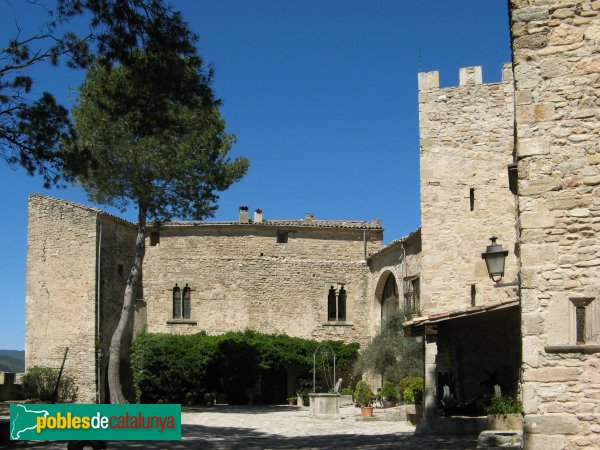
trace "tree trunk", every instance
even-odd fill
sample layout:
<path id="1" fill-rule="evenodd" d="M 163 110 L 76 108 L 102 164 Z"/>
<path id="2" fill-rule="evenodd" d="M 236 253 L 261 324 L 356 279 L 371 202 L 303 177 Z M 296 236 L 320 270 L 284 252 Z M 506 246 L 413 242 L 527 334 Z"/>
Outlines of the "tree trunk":
<path id="1" fill-rule="evenodd" d="M 123 305 L 119 322 L 112 336 L 109 352 L 108 377 L 110 396 L 110 402 L 114 404 L 128 403 L 123 393 L 120 375 L 120 364 L 121 352 L 125 335 L 131 316 L 135 292 L 141 272 L 145 251 L 146 217 L 146 210 L 139 206 L 135 256 L 134 262 L 127 280 L 124 296 Z"/>

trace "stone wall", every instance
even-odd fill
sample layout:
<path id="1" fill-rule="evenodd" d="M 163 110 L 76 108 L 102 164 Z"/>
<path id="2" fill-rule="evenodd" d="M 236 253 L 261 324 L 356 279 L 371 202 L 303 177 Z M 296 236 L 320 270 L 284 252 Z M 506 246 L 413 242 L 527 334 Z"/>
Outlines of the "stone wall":
<path id="1" fill-rule="evenodd" d="M 26 289 L 26 369 L 36 366 L 60 368 L 65 348 L 69 348 L 64 370 L 73 376 L 79 386 L 77 397 L 78 402 L 95 402 L 95 328 L 97 227 L 99 211 L 76 204 L 33 194 L 29 199 Z"/>
<path id="2" fill-rule="evenodd" d="M 481 256 L 493 235 L 497 236 L 501 245 L 510 252 L 506 262 L 505 281 L 515 281 L 517 268 L 514 248 L 515 238 L 515 200 L 508 188 L 507 166 L 513 161 L 513 86 L 510 66 L 505 64 L 502 83 L 482 84 L 481 67 L 460 68 L 460 87 L 440 88 L 438 72 L 419 73 L 419 117 L 420 133 L 422 253 L 421 304 L 425 314 L 439 313 L 497 302 L 517 299 L 514 288 L 495 288 L 489 278 Z"/>
<path id="3" fill-rule="evenodd" d="M 101 401 L 108 401 L 108 392 L 106 379 L 108 360 L 108 351 L 111 339 L 121 314 L 126 283 L 134 260 L 135 250 L 136 227 L 130 223 L 106 214 L 99 214 L 101 227 L 98 231 L 98 239 L 100 243 L 100 252 L 98 256 L 101 268 L 100 272 L 99 295 L 100 300 L 99 345 L 102 350 L 100 373 L 100 395 Z M 127 345 L 122 349 L 121 358 L 123 376 L 122 380 L 125 394 L 133 401 L 129 360 L 131 347 Z M 125 341 L 130 343 L 132 339 L 133 314 Z M 136 298 L 143 296 L 139 285 Z"/>
<path id="4" fill-rule="evenodd" d="M 292 336 L 307 338 L 364 342 L 370 337 L 372 305 L 369 301 L 369 269 L 364 258 L 365 246 L 363 229 L 332 229 L 313 227 L 289 229 L 288 243 L 276 243 L 277 227 L 246 224 L 223 225 L 182 226 L 170 225 L 161 228 L 159 245 L 151 246 L 149 240 L 144 266 L 144 299 L 146 306 L 147 327 L 149 332 L 192 333 L 204 331 L 212 335 L 237 330 L 252 329 L 267 333 L 285 333 Z M 336 323 L 327 321 L 327 294 L 331 285 L 337 288 L 343 284 L 347 292 L 347 318 L 345 322 Z M 189 320 L 172 320 L 172 290 L 176 283 L 181 289 L 187 284 L 191 289 L 191 314 Z M 382 230 L 366 230 L 367 251 L 371 253 L 381 248 Z"/>
<path id="5" fill-rule="evenodd" d="M 22 373 L 0 372 L 0 402 L 3 402 L 13 400 L 20 400 L 24 399 L 24 396 L 20 379 L 23 374 Z"/>
<path id="6" fill-rule="evenodd" d="M 383 231 L 378 223 L 370 223 L 364 228 L 348 222 L 326 222 L 320 227 L 310 216 L 310 222 L 288 221 L 282 226 L 232 222 L 225 224 L 181 223 L 162 226 L 157 246 L 149 236 L 143 270 L 143 280 L 137 288 L 136 301 L 128 336 L 144 328 L 150 332 L 191 333 L 202 331 L 212 334 L 251 329 L 267 333 L 283 333 L 304 338 L 329 339 L 366 343 L 370 337 L 372 312 L 371 277 L 365 257 L 381 249 Z M 60 367 L 65 348 L 70 348 L 65 367 L 79 385 L 78 402 L 95 402 L 99 384 L 99 401 L 107 401 L 106 372 L 110 340 L 120 317 L 125 286 L 134 257 L 136 228 L 130 223 L 92 208 L 35 194 L 30 198 L 29 211 L 26 313 L 27 319 L 26 366 Z M 346 321 L 329 321 L 327 317 L 327 296 L 330 285 L 338 289 L 343 285 L 346 292 Z M 182 288 L 187 284 L 191 289 L 191 318 L 174 320 L 172 290 L 176 283 Z M 122 377 L 125 391 L 130 393 L 129 347 L 122 348 Z M 284 230 L 288 233 L 287 243 L 277 243 L 277 233 Z M 99 371 L 96 365 L 97 349 L 102 349 Z"/>
<path id="7" fill-rule="evenodd" d="M 370 289 L 366 300 L 370 305 L 370 320 L 371 326 L 369 338 L 375 335 L 381 330 L 382 318 L 382 299 L 385 285 L 389 276 L 394 276 L 399 297 L 399 307 L 405 308 L 405 294 L 409 294 L 414 281 L 419 279 L 421 267 L 421 241 L 420 228 L 409 235 L 394 241 L 372 255 L 367 260 L 370 271 Z M 361 375 L 373 388 L 381 387 L 383 382 L 381 373 L 369 372 Z"/>
<path id="8" fill-rule="evenodd" d="M 389 275 L 393 274 L 396 280 L 400 301 L 400 307 L 405 307 L 404 301 L 411 288 L 411 281 L 419 278 L 421 269 L 421 246 L 420 229 L 405 237 L 394 241 L 368 258 L 370 273 L 370 279 L 371 291 L 368 299 L 372 304 L 372 315 L 371 322 L 372 326 L 371 335 L 375 334 L 380 330 L 381 322 L 381 304 L 384 287 Z"/>
<path id="9" fill-rule="evenodd" d="M 600 1 L 561 2 L 554 0 L 511 0 L 511 29 L 515 80 L 517 151 L 518 158 L 522 296 L 523 372 L 523 396 L 528 448 L 600 448 L 600 346 L 600 319 L 600 243 L 598 236 L 600 229 Z M 577 343 L 577 306 L 585 312 L 585 325 L 581 325 L 584 342 Z"/>

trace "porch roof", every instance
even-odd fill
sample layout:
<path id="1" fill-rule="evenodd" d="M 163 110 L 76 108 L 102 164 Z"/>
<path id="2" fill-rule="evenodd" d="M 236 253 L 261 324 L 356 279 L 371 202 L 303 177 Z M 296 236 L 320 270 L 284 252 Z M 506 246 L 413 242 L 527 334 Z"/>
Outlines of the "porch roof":
<path id="1" fill-rule="evenodd" d="M 499 319 L 511 313 L 513 308 L 519 307 L 519 300 L 510 300 L 512 301 L 491 303 L 442 313 L 438 313 L 425 316 L 417 317 L 403 323 L 403 328 L 405 336 L 422 336 L 426 326 L 430 326 L 435 328 L 438 324 L 445 323 L 451 323 L 459 327 L 467 326 L 485 320 L 494 320 Z"/>

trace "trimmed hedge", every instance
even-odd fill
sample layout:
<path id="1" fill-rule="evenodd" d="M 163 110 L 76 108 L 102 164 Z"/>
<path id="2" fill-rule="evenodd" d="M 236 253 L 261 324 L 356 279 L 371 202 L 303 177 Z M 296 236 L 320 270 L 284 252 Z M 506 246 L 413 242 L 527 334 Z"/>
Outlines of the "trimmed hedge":
<path id="1" fill-rule="evenodd" d="M 270 335 L 248 330 L 244 332 L 231 332 L 218 336 L 210 336 L 203 332 L 192 335 L 181 335 L 145 333 L 138 334 L 134 340 L 131 359 L 137 400 L 142 403 L 167 403 L 200 404 L 210 401 L 214 392 L 225 392 L 229 403 L 245 403 L 247 399 L 246 390 L 254 386 L 261 373 L 291 365 L 312 370 L 314 350 L 323 342 L 290 337 L 286 335 Z M 352 364 L 358 355 L 358 344 L 347 344 L 337 341 L 326 341 L 336 352 L 337 367 L 342 370 Z"/>

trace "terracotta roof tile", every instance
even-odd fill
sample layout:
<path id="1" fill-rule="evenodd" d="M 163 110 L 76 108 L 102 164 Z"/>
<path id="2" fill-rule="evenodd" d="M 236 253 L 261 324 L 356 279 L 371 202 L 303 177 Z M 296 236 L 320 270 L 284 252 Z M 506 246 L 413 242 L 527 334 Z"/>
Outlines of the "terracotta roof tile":
<path id="1" fill-rule="evenodd" d="M 296 227 L 319 228 L 335 228 L 358 229 L 383 230 L 379 221 L 356 221 L 334 220 L 312 220 L 264 220 L 259 223 L 252 222 L 246 223 L 242 223 L 238 221 L 216 221 L 212 222 L 198 221 L 173 221 L 164 223 L 163 226 L 248 226 L 271 227 Z"/>

